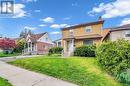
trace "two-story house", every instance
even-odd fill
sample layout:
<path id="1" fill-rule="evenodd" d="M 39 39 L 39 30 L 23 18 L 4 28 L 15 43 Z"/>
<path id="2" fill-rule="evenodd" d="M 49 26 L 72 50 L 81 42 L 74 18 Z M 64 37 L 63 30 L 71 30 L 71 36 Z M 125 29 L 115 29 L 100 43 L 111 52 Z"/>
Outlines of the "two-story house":
<path id="1" fill-rule="evenodd" d="M 69 56 L 72 55 L 75 48 L 76 47 L 82 46 L 83 45 L 96 44 L 96 45 L 100 44 L 105 37 L 109 32 L 109 29 L 107 29 L 103 30 L 102 28 L 104 21 L 105 20 L 99 19 L 98 21 L 94 22 L 87 23 L 75 25 L 76 26 L 67 27 L 62 29 L 62 45 L 64 49 L 64 54 L 65 56 Z"/>
<path id="2" fill-rule="evenodd" d="M 43 33 L 37 34 L 28 34 L 26 38 L 26 42 L 24 52 L 24 54 L 47 54 L 50 48 L 54 46 L 53 43 L 50 38 L 47 32 Z"/>

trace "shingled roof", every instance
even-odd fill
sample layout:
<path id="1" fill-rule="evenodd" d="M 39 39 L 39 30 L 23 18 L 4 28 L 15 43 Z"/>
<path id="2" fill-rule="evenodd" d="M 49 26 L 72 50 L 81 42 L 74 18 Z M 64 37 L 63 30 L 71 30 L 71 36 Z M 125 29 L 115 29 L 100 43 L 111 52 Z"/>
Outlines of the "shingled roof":
<path id="1" fill-rule="evenodd" d="M 35 34 L 31 34 L 30 37 L 31 42 L 32 41 L 36 41 L 41 38 L 41 37 L 47 33 L 46 31 L 45 33 Z"/>
<path id="2" fill-rule="evenodd" d="M 130 30 L 130 24 L 125 24 L 127 25 L 123 25 L 118 27 L 110 28 L 112 30 L 110 32 L 123 30 Z"/>

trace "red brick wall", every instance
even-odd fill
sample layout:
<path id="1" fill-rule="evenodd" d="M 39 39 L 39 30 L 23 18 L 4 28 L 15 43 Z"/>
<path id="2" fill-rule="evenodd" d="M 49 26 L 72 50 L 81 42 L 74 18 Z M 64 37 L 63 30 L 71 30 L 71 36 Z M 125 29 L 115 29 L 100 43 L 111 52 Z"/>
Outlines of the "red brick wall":
<path id="1" fill-rule="evenodd" d="M 47 54 L 50 48 L 54 46 L 53 45 L 48 43 L 41 42 L 37 42 L 37 54 Z"/>

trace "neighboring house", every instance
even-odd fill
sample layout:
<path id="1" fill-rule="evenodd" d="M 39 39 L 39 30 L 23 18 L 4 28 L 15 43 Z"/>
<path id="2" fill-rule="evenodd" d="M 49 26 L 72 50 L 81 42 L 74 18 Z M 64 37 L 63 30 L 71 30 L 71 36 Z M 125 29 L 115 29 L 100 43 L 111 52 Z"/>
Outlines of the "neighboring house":
<path id="1" fill-rule="evenodd" d="M 119 39 L 123 38 L 127 40 L 130 40 L 130 24 L 126 24 L 128 25 L 125 25 L 113 28 L 109 28 L 111 29 L 107 37 L 107 39 L 112 40 L 110 41 L 115 41 Z"/>
<path id="2" fill-rule="evenodd" d="M 55 47 L 62 47 L 62 41 L 63 40 L 60 39 L 56 40 L 53 42 L 55 45 Z"/>
<path id="3" fill-rule="evenodd" d="M 24 54 L 47 54 L 50 48 L 53 47 L 53 44 L 50 38 L 49 37 L 48 33 L 46 31 L 45 33 L 35 34 L 28 34 L 26 38 L 26 43 L 24 51 Z"/>
<path id="4" fill-rule="evenodd" d="M 107 29 L 103 30 L 102 28 L 104 21 L 101 19 L 97 20 L 99 21 L 87 23 L 75 25 L 76 26 L 67 27 L 62 29 L 62 45 L 64 49 L 64 54 L 65 56 L 69 56 L 72 55 L 75 48 L 76 47 L 82 46 L 83 45 L 96 44 L 96 45 L 100 44 L 107 35 L 109 31 L 109 29 Z"/>

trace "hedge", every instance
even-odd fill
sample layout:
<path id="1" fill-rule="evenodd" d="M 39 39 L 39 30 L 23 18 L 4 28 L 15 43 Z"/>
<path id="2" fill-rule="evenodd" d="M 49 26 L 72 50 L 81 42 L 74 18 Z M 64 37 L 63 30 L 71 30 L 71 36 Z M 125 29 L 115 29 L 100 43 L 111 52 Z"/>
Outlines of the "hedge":
<path id="1" fill-rule="evenodd" d="M 96 46 L 94 45 L 86 45 L 79 47 L 75 48 L 74 52 L 74 56 L 88 57 L 95 57 L 95 52 Z"/>
<path id="2" fill-rule="evenodd" d="M 121 76 L 126 73 L 123 72 L 125 72 L 129 69 L 130 65 L 130 43 L 127 41 L 123 39 L 119 39 L 119 40 L 112 42 L 111 41 L 100 44 L 102 45 L 98 47 L 96 51 L 96 55 L 97 59 L 103 68 L 111 74 L 115 76 L 117 76 L 118 79 L 122 79 L 123 77 Z M 125 78 L 129 76 L 127 76 L 129 74 L 126 74 L 126 77 L 122 80 L 125 80 Z"/>
<path id="3" fill-rule="evenodd" d="M 49 55 L 54 54 L 61 54 L 63 49 L 62 47 L 54 47 L 50 49 L 49 50 Z"/>

